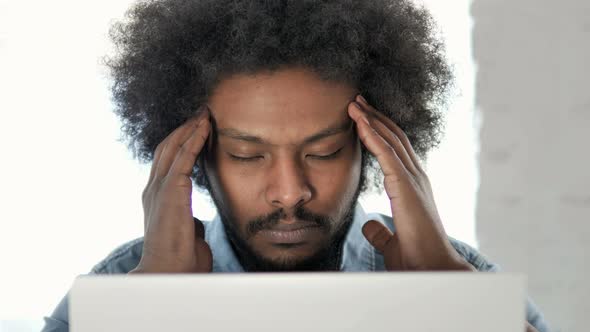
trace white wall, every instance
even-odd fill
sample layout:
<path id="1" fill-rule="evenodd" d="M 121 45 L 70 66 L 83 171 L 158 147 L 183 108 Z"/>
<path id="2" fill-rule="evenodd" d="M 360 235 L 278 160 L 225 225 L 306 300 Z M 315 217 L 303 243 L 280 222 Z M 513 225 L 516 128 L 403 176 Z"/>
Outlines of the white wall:
<path id="1" fill-rule="evenodd" d="M 474 51 L 477 67 L 477 106 L 482 114 L 480 169 L 481 183 L 478 199 L 477 220 L 477 234 L 481 249 L 507 270 L 526 272 L 529 277 L 529 290 L 556 331 L 589 331 L 590 281 L 590 150 L 589 146 L 590 108 L 590 3 L 584 0 L 541 1 L 525 0 L 500 1 L 474 0 L 472 11 L 475 20 Z"/>

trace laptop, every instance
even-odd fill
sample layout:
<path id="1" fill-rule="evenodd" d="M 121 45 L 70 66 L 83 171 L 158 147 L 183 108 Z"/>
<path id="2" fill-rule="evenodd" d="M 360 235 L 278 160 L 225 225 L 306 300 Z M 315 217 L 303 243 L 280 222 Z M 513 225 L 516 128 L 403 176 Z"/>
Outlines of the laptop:
<path id="1" fill-rule="evenodd" d="M 70 293 L 70 329 L 74 332 L 184 331 L 257 332 L 369 331 L 374 332 L 412 331 L 493 332 L 523 332 L 525 328 L 525 277 L 519 274 L 499 273 L 410 273 L 373 272 L 367 273 L 200 274 L 196 275 L 140 275 L 84 276 L 77 278 Z"/>

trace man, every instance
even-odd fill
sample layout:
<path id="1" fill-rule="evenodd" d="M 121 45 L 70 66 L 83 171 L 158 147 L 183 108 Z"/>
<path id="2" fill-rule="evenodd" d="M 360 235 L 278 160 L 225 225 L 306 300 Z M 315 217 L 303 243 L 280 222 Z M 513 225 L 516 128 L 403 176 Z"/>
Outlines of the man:
<path id="1" fill-rule="evenodd" d="M 143 195 L 145 236 L 122 246 L 93 268 L 92 273 L 184 273 L 274 271 L 371 271 L 436 270 L 487 271 L 498 270 L 473 249 L 446 236 L 420 159 L 437 143 L 441 120 L 439 107 L 443 105 L 452 76 L 444 58 L 443 46 L 433 33 L 433 23 L 428 13 L 405 0 L 355 1 L 163 0 L 137 3 L 128 13 L 128 20 L 115 25 L 110 33 L 120 53 L 106 63 L 112 71 L 114 100 L 131 145 L 141 160 L 152 161 L 151 173 Z M 361 192 L 381 182 L 390 202 L 393 217 L 365 214 L 356 201 Z M 219 213 L 211 223 L 194 219 L 190 199 L 193 183 L 209 192 Z M 47 320 L 44 331 L 68 331 L 67 296 Z M 527 311 L 527 331 L 548 331 L 540 314 L 530 302 Z"/>

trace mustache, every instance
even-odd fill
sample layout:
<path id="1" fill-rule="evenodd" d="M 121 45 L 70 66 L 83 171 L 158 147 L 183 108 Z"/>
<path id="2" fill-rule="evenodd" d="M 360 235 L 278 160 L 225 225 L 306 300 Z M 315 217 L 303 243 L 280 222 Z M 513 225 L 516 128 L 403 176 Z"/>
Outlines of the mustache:
<path id="1" fill-rule="evenodd" d="M 283 208 L 266 215 L 258 217 L 250 221 L 246 227 L 247 237 L 253 236 L 258 232 L 272 228 L 279 223 L 281 219 L 286 219 L 287 215 Z M 330 217 L 321 214 L 317 214 L 310 211 L 301 206 L 294 210 L 294 217 L 302 221 L 310 222 L 323 229 L 329 231 L 333 223 Z"/>

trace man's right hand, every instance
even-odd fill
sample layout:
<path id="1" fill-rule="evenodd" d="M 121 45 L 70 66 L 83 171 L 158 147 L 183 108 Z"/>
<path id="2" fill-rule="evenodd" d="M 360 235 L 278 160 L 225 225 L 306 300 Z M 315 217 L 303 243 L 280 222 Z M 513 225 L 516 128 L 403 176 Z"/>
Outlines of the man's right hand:
<path id="1" fill-rule="evenodd" d="M 147 186 L 143 192 L 142 199 L 144 211 L 144 237 L 142 257 L 137 267 L 128 273 L 185 273 L 210 272 L 212 268 L 212 256 L 210 248 L 204 239 L 204 228 L 202 223 L 193 217 L 191 204 L 192 184 L 191 176 L 193 168 L 199 154 L 207 141 L 211 127 L 208 108 L 204 107 L 196 118 L 191 119 L 175 130 L 158 145 L 154 154 L 153 162 Z"/>

